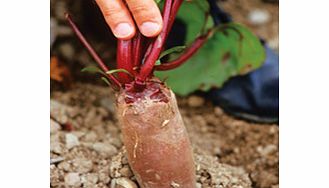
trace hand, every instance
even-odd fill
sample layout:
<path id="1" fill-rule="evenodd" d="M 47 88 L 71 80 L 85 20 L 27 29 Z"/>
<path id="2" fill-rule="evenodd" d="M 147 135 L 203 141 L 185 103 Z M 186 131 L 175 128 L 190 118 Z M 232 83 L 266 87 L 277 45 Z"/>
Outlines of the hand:
<path id="1" fill-rule="evenodd" d="M 116 37 L 122 39 L 131 39 L 135 35 L 136 31 L 134 19 L 138 27 L 138 28 L 143 35 L 147 37 L 154 37 L 158 35 L 161 31 L 163 26 L 161 13 L 157 5 L 154 0 L 96 0 L 97 3 L 100 8 L 102 13 L 104 16 L 107 23 Z M 126 1 L 127 5 L 123 2 Z"/>

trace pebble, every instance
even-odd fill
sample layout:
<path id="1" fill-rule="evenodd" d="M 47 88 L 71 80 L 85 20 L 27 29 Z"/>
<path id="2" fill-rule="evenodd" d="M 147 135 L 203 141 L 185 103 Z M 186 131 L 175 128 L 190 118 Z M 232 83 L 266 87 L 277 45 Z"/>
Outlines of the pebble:
<path id="1" fill-rule="evenodd" d="M 53 134 L 57 133 L 60 129 L 61 131 L 61 126 L 55 121 L 51 119 L 50 120 L 50 133 Z"/>
<path id="2" fill-rule="evenodd" d="M 116 185 L 119 185 L 124 188 L 137 188 L 137 187 L 136 183 L 135 183 L 129 179 L 124 177 L 120 177 L 122 178 L 118 178 L 111 180 L 115 182 L 114 184 L 114 188 L 118 188 L 120 187 Z M 112 188 L 113 183 L 112 185 L 111 183 L 111 188 Z"/>
<path id="3" fill-rule="evenodd" d="M 50 164 L 53 164 L 58 163 L 64 160 L 64 158 L 62 157 L 58 157 L 56 158 L 51 158 L 50 160 Z"/>
<path id="4" fill-rule="evenodd" d="M 277 37 L 279 36 L 275 37 L 272 39 L 268 40 L 267 44 L 268 44 L 269 47 L 273 49 L 277 52 L 278 52 L 279 48 L 279 37 Z"/>
<path id="5" fill-rule="evenodd" d="M 108 139 L 111 144 L 118 148 L 121 148 L 123 144 L 122 143 L 121 139 L 113 137 L 114 138 L 110 138 Z"/>
<path id="6" fill-rule="evenodd" d="M 264 147 L 260 146 L 257 147 L 257 152 L 261 154 L 262 156 L 266 156 L 272 153 L 277 150 L 277 146 L 273 144 L 271 144 Z"/>
<path id="7" fill-rule="evenodd" d="M 262 25 L 268 22 L 269 22 L 270 18 L 270 15 L 268 11 L 259 9 L 256 9 L 249 12 L 248 18 L 250 23 L 254 25 Z"/>
<path id="8" fill-rule="evenodd" d="M 98 181 L 98 175 L 95 173 L 87 173 L 89 174 L 82 175 L 81 180 L 82 184 L 83 182 L 83 187 L 95 187 L 95 185 Z"/>
<path id="9" fill-rule="evenodd" d="M 269 133 L 272 135 L 276 135 L 274 134 L 278 131 L 278 127 L 277 126 L 273 126 L 269 129 Z"/>
<path id="10" fill-rule="evenodd" d="M 63 57 L 69 60 L 72 60 L 75 54 L 75 51 L 73 47 L 70 43 L 64 43 L 60 45 L 58 51 L 59 49 L 60 54 L 64 56 Z"/>
<path id="11" fill-rule="evenodd" d="M 57 154 L 62 154 L 63 153 L 63 149 L 61 144 L 59 142 L 51 141 L 50 146 L 50 151 L 53 152 Z"/>
<path id="12" fill-rule="evenodd" d="M 122 167 L 119 171 L 119 172 L 122 176 L 129 177 L 133 176 L 133 174 L 131 170 L 127 164 L 126 166 Z"/>
<path id="13" fill-rule="evenodd" d="M 117 148 L 110 144 L 106 144 L 99 142 L 95 143 L 94 143 L 92 147 L 93 147 L 93 149 L 105 157 L 110 157 L 114 155 L 118 152 L 117 149 Z"/>
<path id="14" fill-rule="evenodd" d="M 87 133 L 84 137 L 84 141 L 89 142 L 94 142 L 98 140 L 97 134 L 93 131 L 91 131 Z"/>
<path id="15" fill-rule="evenodd" d="M 71 133 L 67 133 L 65 136 L 66 145 L 67 149 L 70 149 L 74 147 L 79 145 L 80 144 L 79 141 L 78 137 Z"/>
<path id="16" fill-rule="evenodd" d="M 222 151 L 221 153 L 221 150 L 219 146 L 215 147 L 214 146 L 213 153 L 216 155 L 221 155 Z"/>
<path id="17" fill-rule="evenodd" d="M 105 184 L 109 183 L 111 179 L 110 179 L 109 175 L 103 172 L 102 172 L 98 174 L 99 180 L 101 182 L 105 183 Z"/>
<path id="18" fill-rule="evenodd" d="M 205 102 L 203 98 L 198 96 L 191 96 L 189 97 L 187 102 L 190 107 L 199 107 L 203 105 L 204 105 Z"/>
<path id="19" fill-rule="evenodd" d="M 58 164 L 58 169 L 61 169 L 67 172 L 71 172 L 72 170 L 71 164 L 66 161 L 64 161 Z"/>
<path id="20" fill-rule="evenodd" d="M 223 110 L 219 107 L 215 107 L 214 109 L 214 113 L 216 116 L 220 116 L 223 115 Z"/>
<path id="21" fill-rule="evenodd" d="M 80 178 L 79 173 L 69 173 L 65 175 L 64 180 L 66 184 L 66 185 L 76 187 L 80 187 L 81 183 L 81 182 Z"/>
<path id="22" fill-rule="evenodd" d="M 78 159 L 74 159 L 73 164 L 74 168 L 75 166 L 75 171 L 79 172 L 80 173 L 86 173 L 91 171 L 93 167 L 93 162 L 90 160 L 82 158 L 76 158 Z"/>
<path id="23" fill-rule="evenodd" d="M 202 188 L 202 187 L 201 183 L 196 183 L 196 188 Z"/>
<path id="24" fill-rule="evenodd" d="M 55 100 L 51 99 L 50 102 L 50 110 L 52 117 L 54 117 L 56 121 L 57 121 L 62 124 L 63 124 L 67 123 L 69 118 L 68 115 L 72 109 L 72 108 Z"/>
<path id="25" fill-rule="evenodd" d="M 115 111 L 115 107 L 114 104 L 115 104 L 113 100 L 110 100 L 112 99 L 107 97 L 100 100 L 100 102 L 101 106 L 108 110 L 109 111 L 113 113 Z"/>

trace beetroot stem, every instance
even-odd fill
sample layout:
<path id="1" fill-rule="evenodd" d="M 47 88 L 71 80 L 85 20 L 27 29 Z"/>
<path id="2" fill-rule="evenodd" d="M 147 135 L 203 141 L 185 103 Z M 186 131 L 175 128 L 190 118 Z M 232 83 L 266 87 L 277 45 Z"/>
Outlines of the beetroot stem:
<path id="1" fill-rule="evenodd" d="M 196 39 L 195 40 L 187 50 L 179 57 L 175 60 L 167 63 L 164 63 L 160 65 L 156 65 L 154 68 L 158 71 L 163 71 L 170 70 L 176 68 L 181 65 L 193 55 L 197 52 L 198 49 L 202 47 L 202 45 L 206 42 L 208 37 L 212 34 L 212 30 L 209 30 L 206 34 L 201 36 Z"/>
<path id="2" fill-rule="evenodd" d="M 161 32 L 154 42 L 153 42 L 151 51 L 147 57 L 145 57 L 145 63 L 142 65 L 139 77 L 143 81 L 150 75 L 153 70 L 154 65 L 157 59 L 158 59 L 164 44 L 166 38 L 168 34 L 168 26 L 170 14 L 171 14 L 172 0 L 166 0 L 165 3 L 163 11 L 163 28 Z"/>
<path id="3" fill-rule="evenodd" d="M 65 16 L 69 23 L 72 29 L 79 39 L 83 44 L 94 59 L 104 72 L 110 71 L 109 70 L 108 68 L 105 64 L 95 51 L 93 48 L 85 38 L 76 25 L 73 21 L 70 15 L 71 14 L 65 13 Z M 119 87 L 121 87 L 121 83 L 112 75 L 108 75 L 108 78 L 113 82 Z"/>
<path id="4" fill-rule="evenodd" d="M 137 71 L 135 70 L 140 66 L 142 55 L 142 48 L 143 38 L 142 34 L 138 31 L 137 31 L 136 35 L 133 40 L 133 52 L 132 50 L 133 56 L 133 60 L 132 58 L 133 64 L 133 70 Z"/>
<path id="5" fill-rule="evenodd" d="M 124 69 L 133 74 L 132 55 L 132 40 L 122 40 L 118 39 L 117 48 L 117 68 L 120 69 Z M 125 73 L 119 72 L 118 75 L 120 82 L 125 84 L 131 82 L 132 80 L 131 76 Z"/>
<path id="6" fill-rule="evenodd" d="M 167 31 L 167 36 L 171 30 L 172 27 L 176 16 L 179 9 L 183 1 L 184 0 L 174 0 L 171 10 L 170 17 L 169 16 L 169 21 Z"/>

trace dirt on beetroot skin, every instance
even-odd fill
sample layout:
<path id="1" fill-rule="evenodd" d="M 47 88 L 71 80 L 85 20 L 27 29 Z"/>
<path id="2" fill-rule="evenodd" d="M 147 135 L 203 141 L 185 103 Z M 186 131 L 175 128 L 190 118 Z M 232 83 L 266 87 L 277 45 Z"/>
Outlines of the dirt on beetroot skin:
<path id="1" fill-rule="evenodd" d="M 50 153 L 51 187 L 102 187 L 121 188 L 138 187 L 136 180 L 129 167 L 122 142 L 115 111 L 114 95 L 108 87 L 104 87 L 85 84 L 76 84 L 68 91 L 51 91 L 51 149 Z M 186 98 L 178 98 L 178 104 L 192 143 L 195 155 L 198 187 L 205 188 L 230 187 L 278 187 L 278 126 L 249 123 L 241 120 L 237 120 L 227 115 L 218 107 L 213 106 L 209 101 L 197 96 L 190 96 Z M 173 182 L 171 187 L 179 187 Z"/>

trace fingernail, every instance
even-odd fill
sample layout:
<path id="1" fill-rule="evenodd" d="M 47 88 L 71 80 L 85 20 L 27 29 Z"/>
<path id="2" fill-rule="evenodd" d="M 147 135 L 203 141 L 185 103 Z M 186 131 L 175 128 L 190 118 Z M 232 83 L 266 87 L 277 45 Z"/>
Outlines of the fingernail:
<path id="1" fill-rule="evenodd" d="M 118 38 L 123 38 L 127 37 L 133 33 L 133 29 L 131 25 L 127 23 L 121 23 L 119 24 L 118 24 L 114 30 L 114 35 Z"/>
<path id="2" fill-rule="evenodd" d="M 151 37 L 157 34 L 158 32 L 159 34 L 160 26 L 158 23 L 150 22 L 144 22 L 140 27 L 142 34 L 148 37 Z"/>

